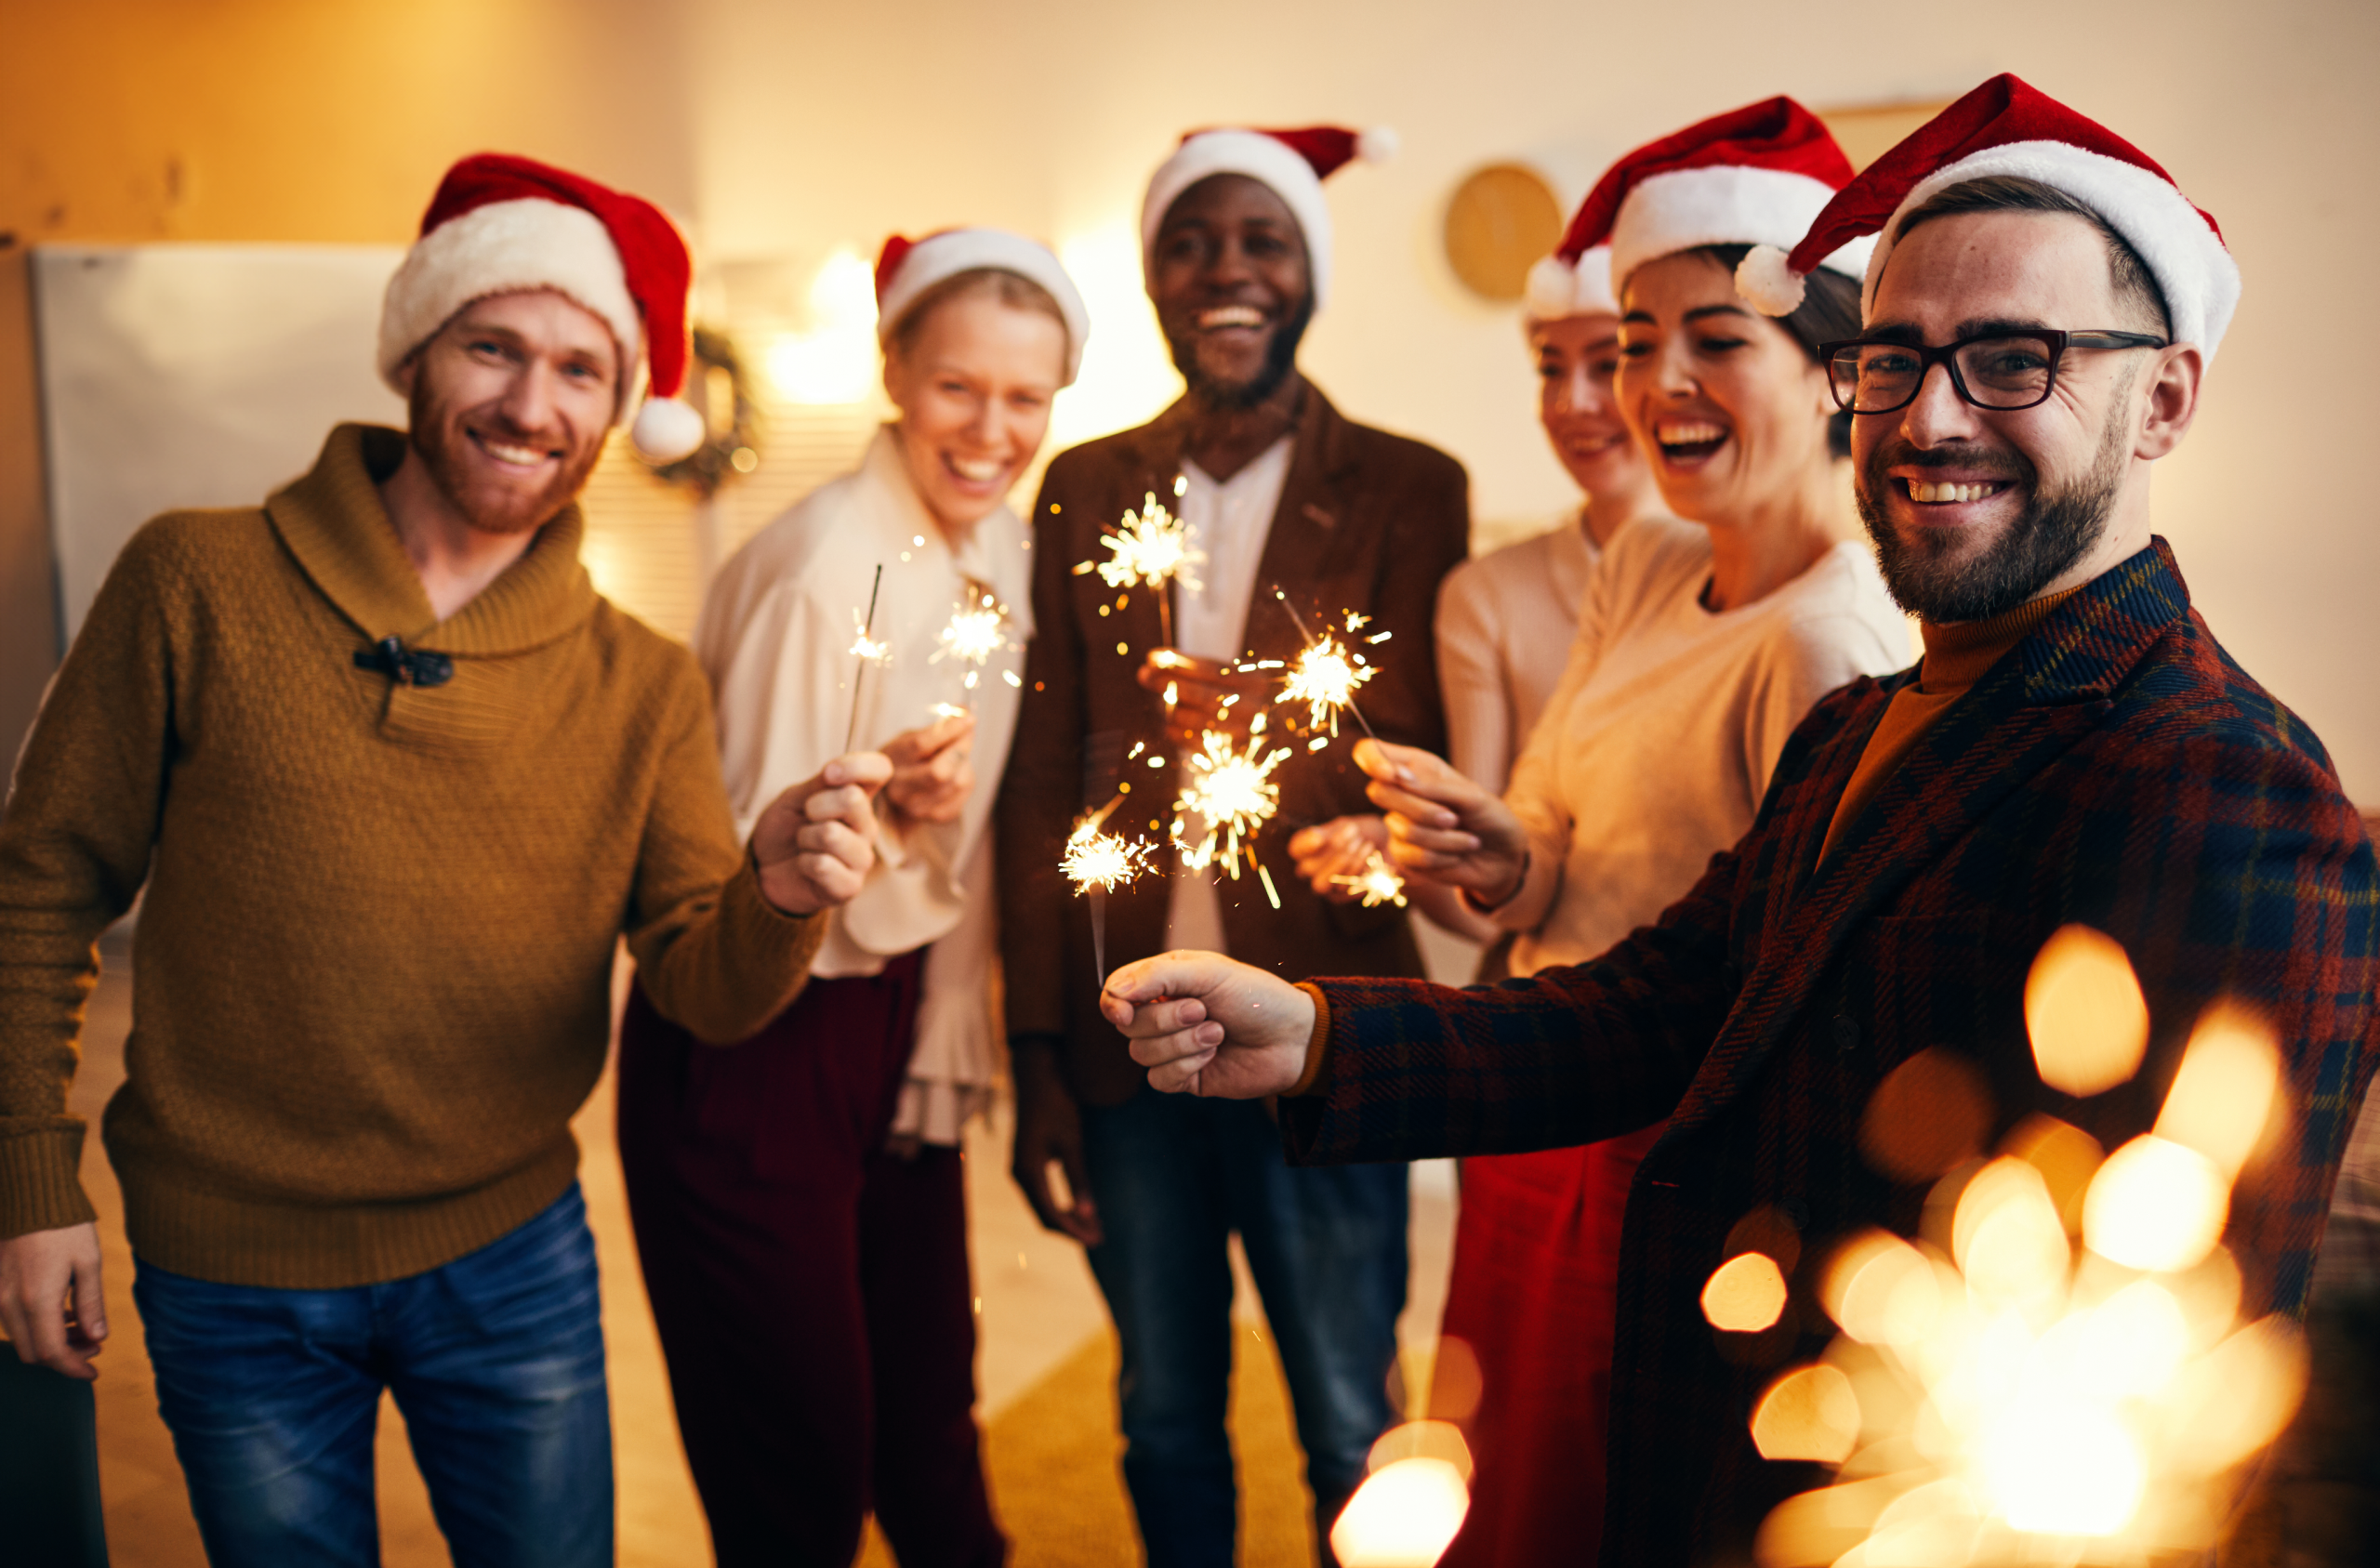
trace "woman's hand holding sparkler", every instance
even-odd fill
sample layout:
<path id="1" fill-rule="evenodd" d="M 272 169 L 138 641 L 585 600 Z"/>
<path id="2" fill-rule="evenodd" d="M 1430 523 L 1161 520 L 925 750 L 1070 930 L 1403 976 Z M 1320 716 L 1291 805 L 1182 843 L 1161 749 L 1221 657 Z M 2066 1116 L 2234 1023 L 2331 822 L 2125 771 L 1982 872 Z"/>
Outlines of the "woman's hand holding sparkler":
<path id="1" fill-rule="evenodd" d="M 1386 813 L 1390 861 L 1406 875 L 1442 883 L 1467 892 L 1480 908 L 1491 910 L 1510 902 L 1520 891 L 1528 871 L 1528 836 L 1517 815 L 1501 799 L 1425 750 L 1367 739 L 1355 746 L 1354 759 L 1372 780 L 1367 796 Z"/>
<path id="2" fill-rule="evenodd" d="M 1322 897 L 1340 903 L 1355 903 L 1362 894 L 1360 880 L 1375 855 L 1386 856 L 1390 841 L 1387 824 L 1382 816 L 1367 815 L 1344 816 L 1299 831 L 1287 843 L 1298 876 Z"/>
<path id="3" fill-rule="evenodd" d="M 929 725 L 905 731 L 886 743 L 882 749 L 893 770 L 883 792 L 896 827 L 906 832 L 912 824 L 948 824 L 958 821 L 975 782 L 970 759 L 974 718 L 971 711 L 961 710 L 946 713 Z"/>
<path id="4" fill-rule="evenodd" d="M 1219 1098 L 1251 1099 L 1278 1094 L 1295 1087 L 1305 1067 L 1316 1022 L 1316 1005 L 1305 992 L 1268 971 L 1208 952 L 1176 951 L 1124 966 L 1108 978 L 1099 1002 L 1104 1015 L 1131 1041 L 1130 1051 L 1157 1090 Z"/>
<path id="5" fill-rule="evenodd" d="M 805 916 L 843 904 L 858 893 L 874 864 L 872 797 L 893 774 L 892 760 L 880 753 L 862 752 L 834 758 L 813 778 L 787 789 L 765 808 L 754 827 L 749 846 L 762 894 L 777 910 L 791 916 Z"/>

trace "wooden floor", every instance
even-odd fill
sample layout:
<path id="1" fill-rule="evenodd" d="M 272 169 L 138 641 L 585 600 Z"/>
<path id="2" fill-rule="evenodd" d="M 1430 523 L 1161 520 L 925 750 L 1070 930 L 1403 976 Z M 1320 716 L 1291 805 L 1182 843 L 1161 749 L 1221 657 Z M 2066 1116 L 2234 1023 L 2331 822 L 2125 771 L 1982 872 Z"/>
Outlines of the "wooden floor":
<path id="1" fill-rule="evenodd" d="M 1129 1512 L 1115 1462 L 1112 1335 L 1079 1248 L 1039 1229 L 1007 1177 L 1006 1117 L 974 1129 L 967 1150 L 974 1274 L 981 1299 L 980 1399 L 996 1507 L 1015 1542 L 1014 1568 L 1107 1568 L 1133 1558 Z M 91 1006 L 73 1106 L 92 1122 L 82 1177 L 100 1216 L 111 1336 L 97 1389 L 102 1485 L 112 1561 L 143 1568 L 198 1568 L 205 1561 L 168 1436 L 157 1414 L 136 1309 L 117 1187 L 95 1135 L 100 1110 L 122 1078 L 123 1040 L 129 1024 L 129 980 L 121 955 L 112 958 Z M 585 1154 L 581 1176 L 601 1259 L 618 1485 L 619 1561 L 629 1568 L 671 1568 L 709 1562 L 707 1534 L 679 1443 L 664 1369 L 636 1264 L 614 1140 L 610 1074 L 575 1123 Z M 1233 1423 L 1243 1476 L 1243 1561 L 1255 1568 L 1291 1568 L 1313 1560 L 1279 1373 L 1238 1259 L 1241 1284 Z M 1411 1298 L 1399 1332 L 1415 1370 L 1435 1342 L 1452 1229 L 1451 1182 L 1440 1167 L 1421 1167 L 1416 1180 Z M 448 1562 L 393 1406 L 384 1401 L 378 1464 L 384 1561 L 393 1568 Z M 879 1541 L 871 1540 L 862 1562 L 891 1562 Z"/>

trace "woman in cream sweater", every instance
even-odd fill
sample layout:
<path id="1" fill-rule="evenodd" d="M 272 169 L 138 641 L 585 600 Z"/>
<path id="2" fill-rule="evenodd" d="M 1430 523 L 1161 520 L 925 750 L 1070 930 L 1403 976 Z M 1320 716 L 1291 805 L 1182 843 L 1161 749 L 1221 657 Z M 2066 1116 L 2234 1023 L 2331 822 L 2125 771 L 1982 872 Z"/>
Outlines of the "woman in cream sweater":
<path id="1" fill-rule="evenodd" d="M 996 940 L 988 814 L 1016 721 L 1023 648 L 1030 633 L 1028 534 L 1004 499 L 1043 443 L 1053 398 L 1078 368 L 1088 324 L 1078 292 L 1046 248 L 998 230 L 962 230 L 888 244 L 877 272 L 885 387 L 899 416 L 877 433 L 857 470 L 822 487 L 747 543 L 712 584 L 694 642 L 712 684 L 727 790 L 738 813 L 751 812 L 855 736 L 896 765 L 879 800 L 876 872 L 833 922 L 799 999 L 755 1037 L 721 1048 L 677 1030 L 633 995 L 623 1025 L 618 1131 L 638 1241 L 687 1451 L 721 1562 L 850 1562 L 871 1507 L 905 1568 L 966 1568 L 1000 1561 L 1006 1548 L 986 1503 L 972 1414 L 974 1338 L 959 1143 L 964 1124 L 987 1101 L 998 1068 L 990 984 Z M 853 655 L 862 632 L 879 652 Z"/>
<path id="2" fill-rule="evenodd" d="M 1474 786 L 1498 832 L 1455 833 L 1444 812 L 1392 787 L 1397 767 L 1451 772 L 1439 759 L 1397 746 L 1358 748 L 1387 816 L 1392 855 L 1408 877 L 1459 892 L 1472 912 L 1515 937 L 1510 966 L 1516 975 L 1593 957 L 1689 889 L 1710 857 L 1749 828 L 1787 738 L 1820 695 L 1860 674 L 1883 674 L 1908 662 L 1908 632 L 1864 546 L 1844 541 L 1834 465 L 1843 449 L 1816 345 L 1858 330 L 1857 260 L 1812 274 L 1805 305 L 1782 322 L 1762 317 L 1736 295 L 1733 269 L 1752 243 L 1792 243 L 1851 169 L 1820 125 L 1781 99 L 1697 125 L 1621 159 L 1582 205 L 1561 257 L 1571 264 L 1606 244 L 1622 310 L 1615 399 L 1673 517 L 1642 516 L 1617 534 L 1591 575 L 1567 664 L 1501 797 Z M 1454 1373 L 1474 1377 L 1474 1504 L 1448 1565 L 1592 1560 L 1601 1526 L 1604 1443 L 1620 1228 L 1635 1166 L 1660 1127 L 1583 1148 L 1468 1164 L 1434 1413 L 1456 1395 Z"/>

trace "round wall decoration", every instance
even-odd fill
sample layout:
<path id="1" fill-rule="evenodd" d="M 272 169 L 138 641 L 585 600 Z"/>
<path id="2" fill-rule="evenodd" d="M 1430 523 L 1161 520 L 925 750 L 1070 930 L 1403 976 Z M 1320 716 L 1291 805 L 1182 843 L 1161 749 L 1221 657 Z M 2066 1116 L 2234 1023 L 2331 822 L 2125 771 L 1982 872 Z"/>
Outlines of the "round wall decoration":
<path id="1" fill-rule="evenodd" d="M 1520 300 L 1530 265 L 1554 249 L 1563 232 L 1565 213 L 1545 178 L 1535 170 L 1516 163 L 1489 165 L 1472 173 L 1458 186 L 1448 203 L 1445 221 L 1445 246 L 1452 270 L 1466 287 L 1483 298 L 1500 303 Z"/>

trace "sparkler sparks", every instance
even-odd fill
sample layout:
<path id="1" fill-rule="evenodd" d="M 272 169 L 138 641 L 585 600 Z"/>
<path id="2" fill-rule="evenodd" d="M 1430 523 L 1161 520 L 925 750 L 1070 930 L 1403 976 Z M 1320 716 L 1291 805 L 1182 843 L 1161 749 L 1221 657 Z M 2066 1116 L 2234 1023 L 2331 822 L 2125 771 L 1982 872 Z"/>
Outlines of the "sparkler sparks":
<path id="1" fill-rule="evenodd" d="M 1378 738 L 1354 698 L 1354 690 L 1376 674 L 1359 655 L 1351 655 L 1328 630 L 1319 640 L 1314 637 L 1277 583 L 1272 591 L 1302 638 L 1305 649 L 1284 681 L 1284 692 L 1276 701 L 1306 701 L 1310 709 L 1310 728 L 1319 728 L 1328 714 L 1330 736 L 1337 736 L 1337 709 L 1342 705 L 1353 714 L 1368 737 Z M 1344 613 L 1344 623 L 1351 636 L 1370 619 L 1354 610 Z M 1367 640 L 1375 643 L 1386 640 L 1390 633 L 1382 632 Z M 1319 736 L 1308 749 L 1323 749 Z"/>
<path id="2" fill-rule="evenodd" d="M 2220 1243 L 2233 1180 L 2277 1108 L 2281 1058 L 2256 1021 L 2218 1008 L 2197 1025 L 2153 1129 L 2106 1156 L 2085 1132 L 2040 1113 L 2017 1125 L 1988 1162 L 1962 1161 L 1935 1187 L 1919 1245 L 1873 1230 L 1839 1247 L 1821 1275 L 1820 1304 L 1843 1332 L 1820 1361 L 1781 1376 L 1752 1417 L 1763 1454 L 1846 1462 L 1836 1484 L 1788 1500 L 1764 1524 L 1754 1556 L 1764 1564 L 2115 1562 L 2191 1557 L 2209 1547 L 2242 1481 L 2235 1471 L 2286 1426 L 2306 1382 L 2303 1343 L 2285 1316 L 2241 1324 L 2241 1271 Z M 2068 929 L 2045 945 L 2028 989 L 2028 1022 L 2043 1080 L 2116 1087 L 2140 1063 L 2138 987 L 2119 946 L 2096 933 Z M 1739 1273 L 1741 1255 L 1714 1275 L 1704 1300 L 1714 1324 Z"/>
<path id="3" fill-rule="evenodd" d="M 1109 587 L 1125 588 L 1139 583 L 1157 591 L 1165 645 L 1171 646 L 1172 638 L 1168 584 L 1176 581 L 1195 591 L 1202 586 L 1193 570 L 1209 558 L 1190 545 L 1187 524 L 1172 514 L 1149 492 L 1140 511 L 1128 510 L 1113 531 L 1102 534 L 1101 543 L 1111 552 L 1106 561 L 1082 560 L 1073 570 L 1078 576 L 1096 571 Z"/>
<path id="4" fill-rule="evenodd" d="M 996 654 L 1014 646 L 1008 639 L 1008 612 L 988 588 L 971 580 L 966 593 L 939 634 L 939 646 L 929 661 L 937 662 L 953 657 L 967 665 L 962 684 L 971 696 L 980 681 L 982 667 Z"/>
<path id="5" fill-rule="evenodd" d="M 1309 709 L 1308 727 L 1318 730 L 1327 725 L 1332 737 L 1338 734 L 1338 710 L 1354 707 L 1355 692 L 1379 672 L 1352 653 L 1329 631 L 1317 640 L 1310 641 L 1288 671 L 1275 703 L 1305 703 Z"/>
<path id="6" fill-rule="evenodd" d="M 1400 908 L 1407 906 L 1404 877 L 1386 863 L 1376 848 L 1368 851 L 1366 863 L 1356 873 L 1335 875 L 1330 878 L 1331 883 L 1360 895 L 1362 907 L 1370 908 L 1390 903 Z"/>
<path id="7" fill-rule="evenodd" d="M 1236 749 L 1230 734 L 1209 730 L 1202 734 L 1200 749 L 1185 758 L 1185 777 L 1174 807 L 1171 840 L 1186 868 L 1201 871 L 1220 859 L 1236 880 L 1242 843 L 1278 810 L 1279 787 L 1269 776 L 1291 753 L 1286 746 L 1265 754 L 1265 737 L 1252 735 L 1244 752 Z"/>
<path id="8" fill-rule="evenodd" d="M 1144 840 L 1098 831 L 1098 820 L 1093 818 L 1079 825 L 1069 838 L 1061 863 L 1061 872 L 1074 883 L 1078 896 L 1090 891 L 1110 892 L 1154 870 L 1151 859 L 1155 848 Z"/>

